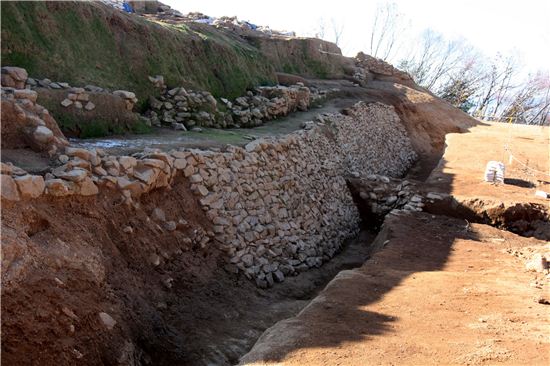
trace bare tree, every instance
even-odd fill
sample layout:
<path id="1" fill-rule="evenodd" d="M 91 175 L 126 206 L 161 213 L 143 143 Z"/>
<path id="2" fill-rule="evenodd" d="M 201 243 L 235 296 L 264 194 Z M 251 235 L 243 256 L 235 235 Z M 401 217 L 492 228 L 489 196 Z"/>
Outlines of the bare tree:
<path id="1" fill-rule="evenodd" d="M 344 29 L 344 23 L 342 23 L 338 22 L 335 18 L 331 18 L 331 27 L 333 34 L 334 39 L 334 43 L 338 46 L 340 46 Z"/>
<path id="2" fill-rule="evenodd" d="M 511 96 L 512 90 L 518 86 L 512 83 L 517 75 L 518 63 L 515 55 L 504 56 L 499 54 L 493 60 L 490 66 L 490 70 L 486 75 L 485 81 L 480 93 L 480 100 L 477 104 L 475 115 L 489 118 L 499 119 L 507 102 Z"/>
<path id="3" fill-rule="evenodd" d="M 469 59 L 465 59 L 463 64 L 453 73 L 448 74 L 446 77 L 447 81 L 441 85 L 437 93 L 437 95 L 446 100 L 456 107 L 461 109 L 466 112 L 470 112 L 475 106 L 475 98 L 483 81 L 485 76 L 479 62 L 479 57 L 473 56 Z"/>
<path id="4" fill-rule="evenodd" d="M 510 101 L 506 106 L 501 117 L 504 121 L 510 120 L 518 123 L 543 125 L 549 123 L 550 113 L 550 76 L 539 71 L 535 76 L 530 76 L 526 82 L 515 90 L 514 94 Z"/>
<path id="5" fill-rule="evenodd" d="M 449 82 L 449 76 L 464 67 L 472 58 L 475 53 L 472 47 L 463 40 L 447 40 L 440 34 L 432 30 L 428 29 L 422 33 L 417 51 L 406 60 L 402 60 L 397 67 L 410 74 L 418 84 L 429 89 L 434 90 Z"/>
<path id="6" fill-rule="evenodd" d="M 325 18 L 319 18 L 317 21 L 316 30 L 315 28 L 314 35 L 315 37 L 321 39 L 325 39 L 326 31 L 326 23 L 324 19 Z"/>
<path id="7" fill-rule="evenodd" d="M 369 40 L 370 55 L 387 61 L 393 54 L 398 45 L 403 38 L 407 25 L 402 14 L 399 13 L 396 3 L 384 2 L 386 3 L 379 3 L 375 13 Z"/>
<path id="8" fill-rule="evenodd" d="M 319 18 L 315 29 L 313 33 L 315 37 L 321 39 L 333 42 L 340 47 L 343 37 L 344 29 L 344 23 L 341 22 L 334 18 L 331 18 L 329 23 L 323 18 Z"/>

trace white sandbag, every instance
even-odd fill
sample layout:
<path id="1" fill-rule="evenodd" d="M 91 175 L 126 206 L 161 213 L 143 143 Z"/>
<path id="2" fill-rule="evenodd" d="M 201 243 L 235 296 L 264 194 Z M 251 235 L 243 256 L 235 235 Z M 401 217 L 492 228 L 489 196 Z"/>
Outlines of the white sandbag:
<path id="1" fill-rule="evenodd" d="M 493 183 L 504 183 L 505 171 L 505 167 L 504 163 L 496 161 L 489 161 L 486 166 L 484 177 L 485 181 Z"/>
<path id="2" fill-rule="evenodd" d="M 550 198 L 550 195 L 544 191 L 538 190 L 535 192 L 535 196 L 546 199 Z"/>

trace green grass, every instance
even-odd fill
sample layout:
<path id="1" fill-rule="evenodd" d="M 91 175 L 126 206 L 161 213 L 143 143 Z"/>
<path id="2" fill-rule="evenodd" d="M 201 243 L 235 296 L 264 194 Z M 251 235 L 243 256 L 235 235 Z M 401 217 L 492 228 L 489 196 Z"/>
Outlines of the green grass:
<path id="1" fill-rule="evenodd" d="M 255 48 L 241 39 L 209 27 L 180 25 L 176 26 L 151 22 L 139 17 L 129 17 L 96 3 L 80 2 L 1 2 L 2 64 L 25 67 L 31 76 L 59 81 L 66 81 L 73 85 L 93 84 L 112 89 L 126 89 L 136 92 L 139 99 L 138 108 L 145 109 L 148 96 L 159 94 L 148 80 L 147 75 L 163 75 L 167 84 L 172 87 L 181 85 L 202 90 L 209 90 L 214 96 L 233 98 L 243 94 L 249 88 L 265 83 L 275 83 L 274 69 L 265 57 Z"/>
<path id="2" fill-rule="evenodd" d="M 251 141 L 245 137 L 249 134 L 245 130 L 241 131 L 232 131 L 209 128 L 203 128 L 203 131 L 201 132 L 192 131 L 184 132 L 185 136 L 186 136 L 198 139 L 211 140 L 219 142 L 223 144 L 238 145 L 246 143 Z"/>

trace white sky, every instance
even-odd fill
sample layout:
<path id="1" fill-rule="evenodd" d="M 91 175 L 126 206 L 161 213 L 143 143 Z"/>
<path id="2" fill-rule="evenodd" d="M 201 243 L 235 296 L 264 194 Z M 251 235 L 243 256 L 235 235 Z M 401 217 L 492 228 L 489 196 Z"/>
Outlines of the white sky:
<path id="1" fill-rule="evenodd" d="M 550 0 L 456 0 L 452 1 L 436 0 L 394 0 L 400 12 L 410 20 L 411 28 L 403 37 L 413 37 L 426 28 L 430 28 L 441 33 L 450 38 L 464 38 L 489 57 L 499 52 L 504 53 L 517 52 L 526 71 L 550 70 Z M 361 50 L 368 51 L 367 40 L 374 13 L 379 0 L 325 0 L 309 1 L 291 0 L 257 1 L 232 0 L 228 1 L 188 0 L 160 0 L 185 14 L 192 11 L 198 11 L 214 17 L 235 15 L 242 20 L 247 20 L 258 25 L 266 25 L 273 29 L 294 31 L 301 36 L 313 35 L 320 19 L 324 19 L 328 22 L 333 19 L 340 24 L 344 24 L 341 47 L 345 55 L 352 56 Z M 414 43 L 411 38 L 406 39 L 408 45 L 414 47 Z"/>

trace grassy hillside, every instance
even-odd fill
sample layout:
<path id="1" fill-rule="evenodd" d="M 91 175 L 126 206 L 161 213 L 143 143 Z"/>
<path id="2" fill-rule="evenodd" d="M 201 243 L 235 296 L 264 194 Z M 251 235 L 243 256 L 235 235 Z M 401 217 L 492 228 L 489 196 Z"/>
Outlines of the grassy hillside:
<path id="1" fill-rule="evenodd" d="M 146 76 L 151 75 L 163 75 L 168 86 L 183 85 L 200 89 L 210 90 L 215 96 L 235 97 L 242 94 L 247 88 L 260 84 L 275 83 L 274 67 L 257 49 L 241 39 L 214 28 L 199 25 L 188 27 L 154 23 L 143 18 L 123 13 L 99 3 L 85 2 L 22 2 L 1 2 L 2 65 L 14 65 L 26 68 L 30 76 L 68 82 L 74 85 L 96 84 L 102 87 L 133 90 L 142 102 L 155 91 Z"/>

